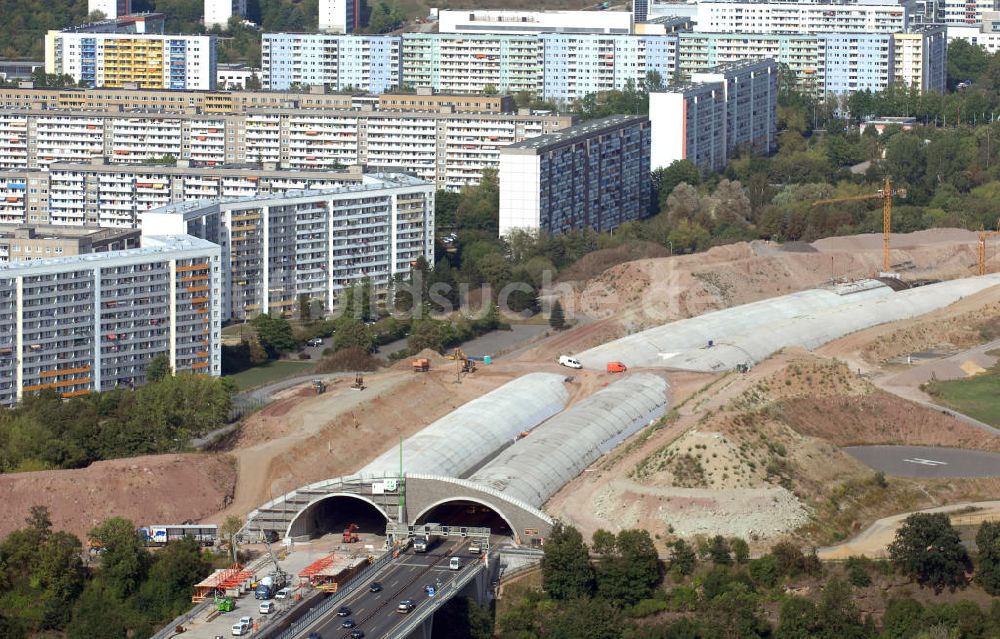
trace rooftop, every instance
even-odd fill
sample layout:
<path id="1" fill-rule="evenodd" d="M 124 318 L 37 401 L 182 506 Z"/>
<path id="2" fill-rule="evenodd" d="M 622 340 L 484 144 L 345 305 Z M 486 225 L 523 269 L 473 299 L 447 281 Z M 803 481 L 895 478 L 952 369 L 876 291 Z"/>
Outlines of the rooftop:
<path id="1" fill-rule="evenodd" d="M 84 254 L 19 262 L 0 263 L 0 277 L 37 274 L 41 270 L 60 270 L 76 265 L 83 266 L 97 262 L 110 262 L 140 258 L 181 251 L 221 250 L 219 246 L 206 240 L 187 235 L 164 235 L 143 237 L 143 247 L 134 249 Z"/>
<path id="2" fill-rule="evenodd" d="M 622 115 L 618 114 L 580 124 L 555 132 L 531 138 L 522 142 L 509 145 L 500 149 L 501 155 L 509 150 L 528 149 L 537 151 L 548 147 L 557 146 L 576 140 L 594 136 L 602 132 L 619 128 L 629 125 L 648 121 L 647 116 Z"/>

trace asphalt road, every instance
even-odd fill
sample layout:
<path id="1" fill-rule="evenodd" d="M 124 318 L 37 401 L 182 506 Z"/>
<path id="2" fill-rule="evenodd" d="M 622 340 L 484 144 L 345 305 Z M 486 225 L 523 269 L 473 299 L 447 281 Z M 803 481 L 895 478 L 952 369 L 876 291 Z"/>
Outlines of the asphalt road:
<path id="1" fill-rule="evenodd" d="M 460 571 L 452 571 L 447 567 L 451 556 L 461 556 L 463 566 L 476 559 L 471 554 L 461 552 L 466 544 L 463 540 L 441 542 L 428 553 L 418 553 L 408 550 L 390 564 L 388 568 L 346 599 L 337 607 L 346 606 L 351 610 L 350 616 L 364 632 L 365 639 L 383 639 L 395 636 L 392 631 L 431 601 L 425 590 L 425 585 L 443 587 L 458 575 Z M 318 632 L 323 639 L 349 639 L 351 631 L 341 626 L 346 617 L 338 617 L 335 612 L 303 630 L 299 636 L 305 638 L 311 632 Z M 416 608 L 408 615 L 396 611 L 398 603 L 406 598 L 416 602 Z M 377 593 L 368 592 L 371 581 L 378 581 L 382 586 L 382 591 Z"/>
<path id="2" fill-rule="evenodd" d="M 859 446 L 843 448 L 845 452 L 868 466 L 891 475 L 915 478 L 944 478 L 1000 476 L 1000 454 L 966 449 L 910 446 Z"/>

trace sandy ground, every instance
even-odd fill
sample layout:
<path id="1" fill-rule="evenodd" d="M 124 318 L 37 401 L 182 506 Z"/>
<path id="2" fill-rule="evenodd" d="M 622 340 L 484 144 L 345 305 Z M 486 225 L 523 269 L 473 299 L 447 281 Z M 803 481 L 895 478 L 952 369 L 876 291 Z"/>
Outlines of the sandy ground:
<path id="1" fill-rule="evenodd" d="M 98 462 L 85 469 L 20 473 L 0 475 L 0 500 L 4 505 L 0 525 L 0 538 L 23 526 L 32 506 L 43 505 L 49 507 L 54 529 L 70 531 L 84 541 L 89 530 L 108 517 L 119 516 L 129 518 L 137 525 L 200 521 L 225 507 L 231 496 L 236 477 L 234 466 L 226 456 L 191 454 L 146 456 Z"/>

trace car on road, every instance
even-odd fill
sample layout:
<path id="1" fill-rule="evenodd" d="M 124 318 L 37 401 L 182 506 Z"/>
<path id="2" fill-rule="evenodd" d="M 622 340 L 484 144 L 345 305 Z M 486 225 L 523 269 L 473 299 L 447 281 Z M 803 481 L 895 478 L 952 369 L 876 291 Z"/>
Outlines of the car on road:
<path id="1" fill-rule="evenodd" d="M 414 601 L 409 599 L 404 600 L 400 601 L 397 607 L 397 612 L 405 614 L 411 612 L 415 609 L 416 605 Z"/>
<path id="2" fill-rule="evenodd" d="M 247 626 L 252 628 L 253 624 L 253 618 L 250 616 L 241 616 L 239 620 L 242 623 L 246 623 Z"/>
<path id="3" fill-rule="evenodd" d="M 283 600 L 291 597 L 292 589 L 287 587 L 279 590 L 275 595 L 275 599 Z"/>
<path id="4" fill-rule="evenodd" d="M 259 614 L 270 614 L 275 611 L 275 606 L 274 602 L 268 601 L 266 602 L 261 602 L 259 605 Z"/>
<path id="5" fill-rule="evenodd" d="M 449 563 L 449 570 L 461 570 L 461 561 L 459 557 L 451 557 Z"/>
<path id="6" fill-rule="evenodd" d="M 336 614 L 341 617 L 346 617 L 350 616 L 352 612 L 350 608 L 346 606 L 341 606 Z"/>
<path id="7" fill-rule="evenodd" d="M 307 639 L 323 639 L 322 635 L 320 633 L 316 632 L 312 632 L 308 635 Z"/>
<path id="8" fill-rule="evenodd" d="M 378 582 L 372 582 L 369 587 L 370 592 L 374 593 L 381 592 L 382 590 L 382 585 Z"/>
<path id="9" fill-rule="evenodd" d="M 356 627 L 356 622 L 351 618 L 347 618 L 341 623 L 341 627 L 346 629 L 350 629 Z"/>
<path id="10" fill-rule="evenodd" d="M 350 636 L 351 639 L 361 639 L 365 636 L 363 630 L 356 628 L 351 631 Z"/>
<path id="11" fill-rule="evenodd" d="M 582 364 L 575 358 L 567 355 L 563 355 L 559 357 L 558 362 L 560 365 L 576 369 L 582 369 Z"/>
<path id="12" fill-rule="evenodd" d="M 307 341 L 307 345 L 311 347 L 315 347 L 323 345 L 323 338 L 315 337 Z"/>
<path id="13" fill-rule="evenodd" d="M 250 633 L 250 626 L 246 623 L 241 621 L 240 622 L 233 624 L 231 630 L 233 636 L 242 636 Z"/>

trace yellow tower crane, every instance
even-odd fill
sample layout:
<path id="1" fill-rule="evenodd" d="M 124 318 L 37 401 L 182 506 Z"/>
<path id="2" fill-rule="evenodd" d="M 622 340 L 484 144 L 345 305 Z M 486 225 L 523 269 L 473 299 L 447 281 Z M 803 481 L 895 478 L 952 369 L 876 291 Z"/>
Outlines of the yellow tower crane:
<path id="1" fill-rule="evenodd" d="M 978 259 L 978 275 L 986 275 L 986 242 L 989 237 L 996 235 L 1000 235 L 1000 219 L 997 220 L 997 230 L 992 230 L 988 231 L 982 228 L 981 228 L 979 232 Z"/>
<path id="2" fill-rule="evenodd" d="M 885 177 L 884 186 L 875 193 L 844 197 L 825 199 L 814 202 L 812 206 L 816 206 L 851 201 L 881 199 L 883 203 L 883 272 L 889 272 L 891 268 L 891 244 L 892 210 L 894 197 L 906 198 L 906 189 L 894 189 L 891 178 Z"/>

